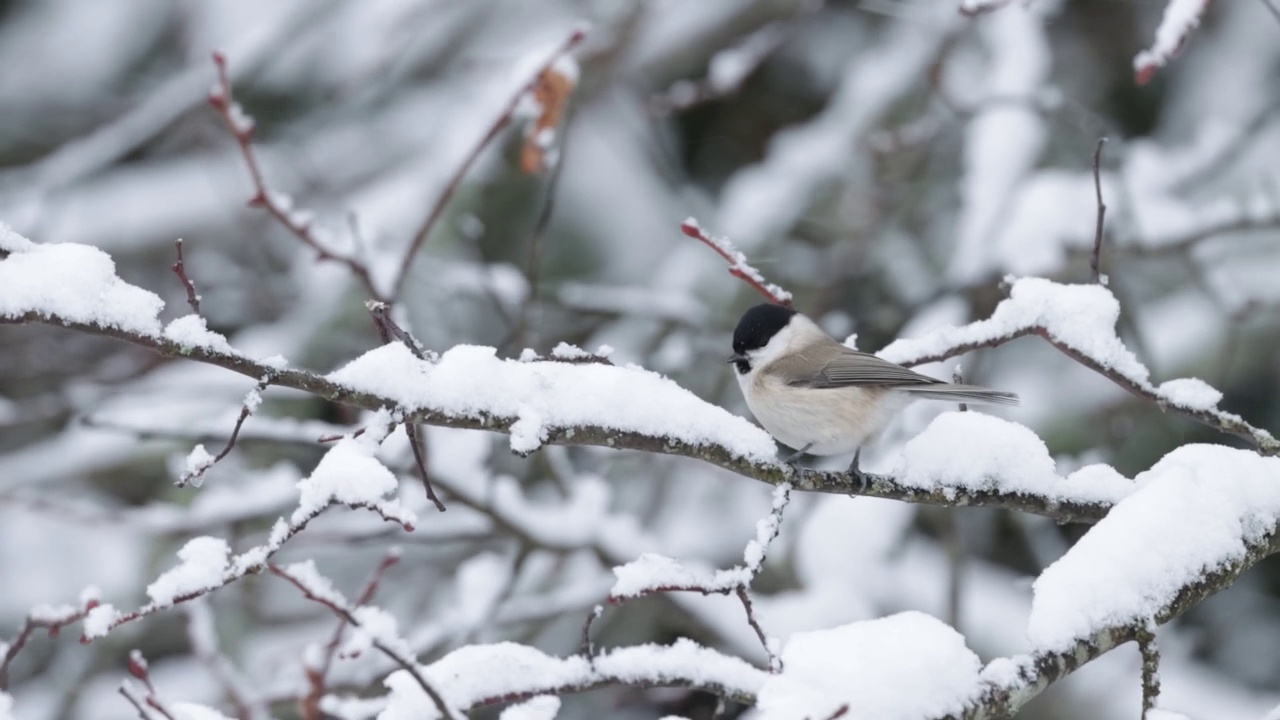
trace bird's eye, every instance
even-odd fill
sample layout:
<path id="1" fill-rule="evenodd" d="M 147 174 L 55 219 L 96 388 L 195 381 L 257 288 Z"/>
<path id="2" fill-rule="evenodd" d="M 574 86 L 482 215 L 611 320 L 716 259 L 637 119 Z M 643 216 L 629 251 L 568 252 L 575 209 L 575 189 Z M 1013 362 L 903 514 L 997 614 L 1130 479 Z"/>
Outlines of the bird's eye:
<path id="1" fill-rule="evenodd" d="M 740 375 L 744 375 L 751 371 L 751 367 L 748 361 L 744 359 L 734 361 L 734 365 L 736 370 Z"/>

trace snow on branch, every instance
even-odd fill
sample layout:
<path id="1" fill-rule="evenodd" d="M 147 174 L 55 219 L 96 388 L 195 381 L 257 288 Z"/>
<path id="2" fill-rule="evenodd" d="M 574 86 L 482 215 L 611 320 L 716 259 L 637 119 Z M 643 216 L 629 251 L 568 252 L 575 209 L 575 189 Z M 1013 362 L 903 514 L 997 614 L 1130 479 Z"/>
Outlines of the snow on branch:
<path id="1" fill-rule="evenodd" d="M 9 686 L 9 669 L 12 662 L 25 647 L 35 632 L 42 629 L 51 637 L 55 637 L 67 626 L 81 621 L 93 609 L 98 606 L 98 590 L 94 587 L 89 587 L 83 591 L 77 605 L 41 605 L 31 608 L 22 626 L 12 641 L 0 641 L 0 697 Z M 0 703 L 0 711 L 5 708 Z"/>
<path id="2" fill-rule="evenodd" d="M 1199 379 L 1187 378 L 1168 381 L 1158 386 L 1152 383 L 1149 371 L 1123 343 L 1114 330 L 1120 314 L 1120 305 L 1109 289 L 1096 285 L 1062 285 L 1043 278 L 1022 278 L 1013 282 L 1008 298 L 1000 303 L 990 318 L 959 327 L 945 328 L 921 338 L 896 340 L 877 353 L 886 359 L 909 366 L 950 358 L 978 348 L 994 347 L 1026 335 L 1039 335 L 1060 351 L 1085 366 L 1101 374 L 1133 394 L 1197 420 L 1216 429 L 1251 441 L 1264 455 L 1280 454 L 1280 442 L 1270 433 L 1216 407 L 1223 395 Z"/>
<path id="3" fill-rule="evenodd" d="M 771 302 L 787 307 L 791 306 L 792 294 L 777 285 L 766 281 L 760 271 L 750 264 L 744 253 L 738 250 L 728 238 L 712 236 L 701 228 L 697 220 L 691 217 L 685 220 L 681 225 L 681 231 L 686 235 L 704 243 L 722 257 L 729 265 L 729 273 L 745 282 Z"/>
<path id="4" fill-rule="evenodd" d="M 179 564 L 162 574 L 146 588 L 151 602 L 132 612 L 121 612 L 108 603 L 92 607 L 84 618 L 83 639 L 89 641 L 104 636 L 114 628 L 199 597 L 265 569 L 270 558 L 325 510 L 337 504 L 372 510 L 386 520 L 400 525 L 411 532 L 417 516 L 397 500 L 384 497 L 397 489 L 395 475 L 373 457 L 373 452 L 385 436 L 388 428 L 385 422 L 380 424 L 382 432 L 367 432 L 359 438 L 345 437 L 325 454 L 310 476 L 298 481 L 299 503 L 288 521 L 280 517 L 273 526 L 265 543 L 233 555 L 226 540 L 205 535 L 189 540 L 178 552 Z"/>
<path id="5" fill-rule="evenodd" d="M 674 687 L 698 689 L 751 705 L 770 674 L 737 658 L 725 655 L 682 638 L 667 646 L 649 644 L 615 649 L 590 659 L 583 656 L 553 657 L 531 647 L 510 642 L 462 647 L 421 669 L 421 674 L 438 685 L 450 706 L 465 709 L 527 700 L 538 696 L 577 693 L 608 686 L 649 687 Z M 409 672 L 403 669 L 387 677 L 385 683 L 391 690 L 382 718 L 438 718 L 436 708 Z"/>
<path id="6" fill-rule="evenodd" d="M 704 594 L 734 594 L 742 603 L 748 623 L 759 639 L 769 659 L 769 668 L 772 673 L 783 672 L 782 660 L 777 651 L 778 640 L 766 634 L 756 617 L 750 594 L 750 586 L 762 567 L 769 546 L 779 533 L 783 512 L 790 500 L 791 486 L 783 483 L 774 490 L 771 512 L 757 523 L 756 536 L 745 547 L 743 564 L 727 570 L 707 571 L 689 566 L 674 559 L 650 553 L 644 554 L 636 560 L 614 568 L 617 580 L 610 591 L 607 602 L 614 606 L 628 600 L 666 592 L 696 592 Z M 583 631 L 584 651 L 589 657 L 593 655 L 590 634 L 591 625 L 603 612 L 598 605 L 589 616 Z"/>
<path id="7" fill-rule="evenodd" d="M 1162 68 L 1179 53 L 1201 21 L 1212 0 L 1168 0 L 1161 22 L 1157 29 L 1153 43 L 1149 48 L 1138 53 L 1134 60 L 1135 82 L 1140 85 L 1146 84 L 1158 69 Z"/>
<path id="8" fill-rule="evenodd" d="M 500 359 L 493 348 L 459 345 L 433 361 L 419 359 L 401 342 L 378 347 L 327 377 L 288 366 L 277 358 L 256 361 L 233 349 L 219 336 L 183 336 L 181 342 L 160 331 L 160 298 L 117 279 L 109 257 L 95 248 L 71 244 L 38 246 L 8 231 L 0 233 L 0 246 L 14 249 L 9 258 L 0 262 L 0 322 L 42 322 L 117 338 L 168 357 L 210 363 L 256 379 L 271 374 L 273 385 L 300 390 L 345 405 L 372 410 L 394 408 L 397 421 L 508 433 L 513 451 L 528 454 L 544 444 L 595 445 L 696 458 L 773 485 L 791 483 L 796 490 L 877 496 L 927 504 L 997 506 L 1050 516 L 1062 522 L 1094 521 L 1105 515 L 1112 502 L 1093 491 L 1077 496 L 1075 484 L 1034 485 L 1010 476 L 971 478 L 966 483 L 929 484 L 926 474 L 916 473 L 908 484 L 893 476 L 873 476 L 865 487 L 843 472 L 798 471 L 777 461 L 774 441 L 754 424 L 702 400 L 661 375 L 635 367 Z M 915 363 L 931 352 L 945 357 L 1030 332 L 996 310 L 998 317 L 917 342 Z M 117 297 L 116 303 L 89 302 L 89 296 Z M 1127 483 L 1116 482 L 1112 498 L 1124 494 Z M 48 287 L 69 287 L 75 290 L 49 294 Z M 1113 302 L 1106 290 L 1089 286 Z M 1026 308 L 1003 311 L 1021 316 Z M 911 348 L 894 347 L 909 356 Z M 1005 465 L 1015 475 L 1021 468 Z"/>
<path id="9" fill-rule="evenodd" d="M 357 634 L 348 645 L 347 653 L 364 645 L 376 648 L 402 668 L 402 672 L 412 679 L 416 689 L 427 701 L 417 717 L 444 717 L 450 720 L 462 720 L 463 716 L 454 704 L 446 699 L 439 683 L 425 674 L 415 660 L 407 642 L 399 635 L 394 618 L 381 609 L 367 605 L 355 606 L 333 587 L 329 580 L 318 573 L 312 560 L 285 567 L 270 565 L 269 571 L 296 586 L 306 598 L 325 606 L 341 618 L 344 622 L 357 630 Z"/>

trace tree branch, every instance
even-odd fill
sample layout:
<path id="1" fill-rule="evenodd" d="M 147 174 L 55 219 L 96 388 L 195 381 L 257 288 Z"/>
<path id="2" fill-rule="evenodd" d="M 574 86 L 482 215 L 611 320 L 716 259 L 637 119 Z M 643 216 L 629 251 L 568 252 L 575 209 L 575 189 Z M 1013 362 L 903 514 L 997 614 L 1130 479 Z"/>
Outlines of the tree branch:
<path id="1" fill-rule="evenodd" d="M 650 435 L 595 426 L 549 426 L 545 426 L 545 444 L 580 445 L 636 450 L 699 459 L 738 474 L 776 486 L 787 482 L 800 491 L 879 497 L 933 505 L 1001 507 L 1050 517 L 1060 522 L 1096 522 L 1108 513 L 1111 503 L 1066 501 L 1049 493 L 1042 495 L 981 489 L 945 488 L 924 489 L 905 485 L 890 475 L 868 475 L 865 486 L 846 473 L 796 469 L 778 462 L 752 462 L 733 453 L 728 447 L 711 444 L 692 444 L 674 436 Z M 306 370 L 270 367 L 242 355 L 201 347 L 187 347 L 162 336 L 147 335 L 34 313 L 0 319 L 0 323 L 47 323 L 83 332 L 114 337 L 171 358 L 205 362 L 257 379 L 270 370 L 273 385 L 300 390 L 340 404 L 371 410 L 398 407 L 397 399 L 353 389 Z M 508 433 L 519 418 L 486 413 L 456 415 L 430 408 L 404 409 L 404 421 L 437 426 Z M 962 353 L 961 348 L 947 356 Z"/>

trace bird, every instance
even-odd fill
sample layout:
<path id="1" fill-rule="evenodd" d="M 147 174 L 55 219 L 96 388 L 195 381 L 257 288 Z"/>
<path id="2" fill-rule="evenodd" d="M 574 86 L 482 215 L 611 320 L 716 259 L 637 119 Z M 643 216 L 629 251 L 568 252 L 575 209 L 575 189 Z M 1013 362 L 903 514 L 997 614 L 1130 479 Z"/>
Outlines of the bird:
<path id="1" fill-rule="evenodd" d="M 855 453 L 848 471 L 866 484 L 858 463 L 863 445 L 876 437 L 897 413 L 916 398 L 974 404 L 1018 405 L 1018 395 L 973 385 L 954 384 L 932 378 L 870 354 L 856 351 L 834 340 L 806 315 L 778 304 L 764 303 L 749 308 L 739 320 L 732 338 L 733 355 L 728 358 L 751 413 L 772 437 L 795 451 L 783 460 L 789 465 L 804 454 L 831 456 Z"/>

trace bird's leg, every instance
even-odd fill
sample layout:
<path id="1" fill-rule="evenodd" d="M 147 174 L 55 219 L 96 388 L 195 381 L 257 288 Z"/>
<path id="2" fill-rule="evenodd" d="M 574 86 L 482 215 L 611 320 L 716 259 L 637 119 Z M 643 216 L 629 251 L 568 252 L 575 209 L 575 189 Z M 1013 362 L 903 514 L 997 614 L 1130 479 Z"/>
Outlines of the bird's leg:
<path id="1" fill-rule="evenodd" d="M 796 461 L 807 452 L 812 447 L 814 443 L 808 443 L 803 447 L 795 451 L 782 459 L 782 463 L 795 467 L 796 467 Z"/>
<path id="2" fill-rule="evenodd" d="M 856 451 L 848 471 L 851 476 L 859 482 L 859 488 L 861 493 L 865 493 L 868 485 L 868 477 L 860 468 L 860 460 L 861 446 Z"/>

